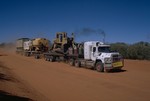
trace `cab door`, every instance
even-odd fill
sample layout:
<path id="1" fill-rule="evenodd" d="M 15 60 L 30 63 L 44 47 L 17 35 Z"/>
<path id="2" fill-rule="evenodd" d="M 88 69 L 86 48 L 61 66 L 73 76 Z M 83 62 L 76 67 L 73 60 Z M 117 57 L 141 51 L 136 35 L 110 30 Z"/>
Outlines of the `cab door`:
<path id="1" fill-rule="evenodd" d="M 96 59 L 96 54 L 97 53 L 96 49 L 97 51 L 96 47 L 92 47 L 91 58 L 91 59 L 95 61 Z"/>

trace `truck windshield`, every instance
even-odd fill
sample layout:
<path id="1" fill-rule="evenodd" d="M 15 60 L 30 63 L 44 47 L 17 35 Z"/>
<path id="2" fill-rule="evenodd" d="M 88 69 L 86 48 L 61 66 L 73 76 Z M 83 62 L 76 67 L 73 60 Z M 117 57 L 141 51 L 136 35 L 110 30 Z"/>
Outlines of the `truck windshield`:
<path id="1" fill-rule="evenodd" d="M 111 52 L 110 49 L 110 47 L 98 47 L 98 52 L 107 52 L 105 53 Z"/>

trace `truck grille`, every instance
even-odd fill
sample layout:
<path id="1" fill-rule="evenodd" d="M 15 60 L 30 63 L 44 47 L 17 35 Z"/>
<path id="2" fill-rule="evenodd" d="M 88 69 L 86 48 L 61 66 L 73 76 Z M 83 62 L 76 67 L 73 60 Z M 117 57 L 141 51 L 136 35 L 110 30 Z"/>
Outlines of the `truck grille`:
<path id="1" fill-rule="evenodd" d="M 121 56 L 116 54 L 117 55 L 113 55 L 112 58 L 113 62 L 116 62 L 121 60 L 123 58 Z"/>

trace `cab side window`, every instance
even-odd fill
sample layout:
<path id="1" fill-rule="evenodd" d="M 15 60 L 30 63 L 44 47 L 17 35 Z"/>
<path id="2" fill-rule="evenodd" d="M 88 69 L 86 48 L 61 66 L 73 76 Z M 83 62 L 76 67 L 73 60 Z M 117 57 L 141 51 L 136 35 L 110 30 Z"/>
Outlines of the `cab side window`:
<path id="1" fill-rule="evenodd" d="M 56 37 L 59 38 L 59 34 L 57 34 Z"/>
<path id="2" fill-rule="evenodd" d="M 96 47 L 93 47 L 93 52 L 96 52 Z"/>

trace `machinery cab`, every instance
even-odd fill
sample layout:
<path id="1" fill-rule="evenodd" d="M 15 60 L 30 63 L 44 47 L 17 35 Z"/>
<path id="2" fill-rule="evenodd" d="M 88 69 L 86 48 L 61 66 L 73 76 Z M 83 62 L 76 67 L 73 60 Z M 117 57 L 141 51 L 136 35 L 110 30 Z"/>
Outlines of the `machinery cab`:
<path id="1" fill-rule="evenodd" d="M 56 33 L 56 39 L 53 41 L 58 44 L 62 44 L 62 45 L 67 43 L 67 37 L 68 39 L 67 34 L 66 32 L 60 32 Z"/>

